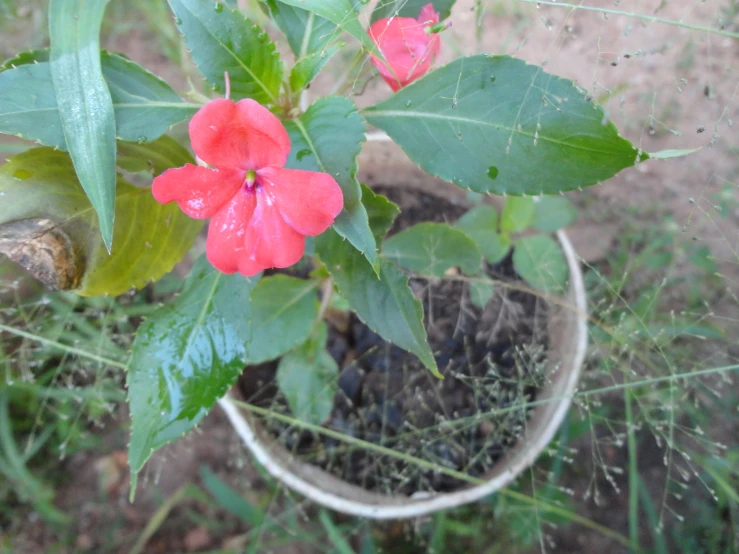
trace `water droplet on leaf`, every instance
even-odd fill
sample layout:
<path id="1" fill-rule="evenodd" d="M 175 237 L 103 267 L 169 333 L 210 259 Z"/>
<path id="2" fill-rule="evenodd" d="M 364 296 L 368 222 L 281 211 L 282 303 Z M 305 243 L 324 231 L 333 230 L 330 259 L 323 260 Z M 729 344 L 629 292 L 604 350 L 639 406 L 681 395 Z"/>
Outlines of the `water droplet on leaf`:
<path id="1" fill-rule="evenodd" d="M 490 166 L 487 172 L 487 176 L 491 179 L 496 179 L 499 173 L 498 167 L 494 166 Z"/>
<path id="2" fill-rule="evenodd" d="M 410 107 L 412 105 L 412 101 L 411 100 L 407 100 L 405 104 L 406 107 Z"/>
<path id="3" fill-rule="evenodd" d="M 223 11 L 224 7 L 222 3 L 220 2 L 216 2 L 214 6 L 214 9 L 216 13 L 220 13 Z"/>
<path id="4" fill-rule="evenodd" d="M 182 24 L 182 20 L 178 17 L 176 17 L 175 20 L 176 25 L 180 25 Z"/>
<path id="5" fill-rule="evenodd" d="M 495 75 L 491 75 L 489 79 L 491 81 L 489 82 L 494 82 L 496 79 Z"/>
<path id="6" fill-rule="evenodd" d="M 303 149 L 299 151 L 298 151 L 296 155 L 297 160 L 300 161 L 307 155 L 311 155 L 311 150 L 309 149 Z"/>

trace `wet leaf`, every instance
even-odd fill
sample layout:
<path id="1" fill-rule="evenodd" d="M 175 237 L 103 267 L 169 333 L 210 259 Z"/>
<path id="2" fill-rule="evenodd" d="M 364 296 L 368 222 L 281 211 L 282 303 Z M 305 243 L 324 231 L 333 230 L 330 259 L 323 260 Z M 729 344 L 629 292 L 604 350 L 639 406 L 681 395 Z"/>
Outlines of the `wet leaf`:
<path id="1" fill-rule="evenodd" d="M 387 100 L 362 112 L 368 122 L 385 130 L 421 168 L 433 175 L 472 191 L 519 195 L 553 194 L 598 183 L 648 157 L 619 135 L 613 123 L 608 121 L 602 108 L 593 102 L 571 81 L 548 74 L 541 68 L 508 56 L 478 55 L 460 58 L 401 89 Z"/>
<path id="2" fill-rule="evenodd" d="M 321 17 L 333 23 L 360 41 L 360 42 L 368 51 L 375 51 L 376 47 L 369 37 L 359 20 L 353 4 L 350 0 L 281 0 L 281 3 L 312 12 Z"/>
<path id="3" fill-rule="evenodd" d="M 99 37 L 101 21 L 108 0 L 51 0 L 49 5 L 50 69 L 62 132 L 79 180 L 98 216 L 100 230 L 106 247 L 110 251 L 113 239 L 116 191 L 115 146 L 116 128 L 114 111 L 111 96 L 102 74 L 99 49 Z"/>
<path id="4" fill-rule="evenodd" d="M 296 419 L 318 425 L 327 419 L 332 409 L 338 380 L 338 366 L 326 349 L 327 329 L 325 324 L 321 322 L 316 333 L 310 339 L 281 358 L 277 372 L 277 382 L 280 389 L 287 399 L 291 412 Z"/>
<path id="5" fill-rule="evenodd" d="M 344 208 L 335 221 L 333 228 L 363 254 L 377 271 L 379 266 L 375 240 L 369 225 L 367 212 L 362 202 L 362 190 L 356 178 L 357 166 L 356 160 L 365 139 L 365 127 L 362 119 L 356 111 L 356 105 L 349 99 L 337 97 L 324 97 L 316 102 L 303 114 L 298 118 L 286 121 L 285 126 L 289 134 L 292 147 L 286 166 L 291 168 L 326 172 L 332 175 L 341 187 L 344 199 Z"/>
<path id="6" fill-rule="evenodd" d="M 239 11 L 226 6 L 221 3 L 204 0 L 167 0 L 176 17 L 176 21 L 194 60 L 200 71 L 217 92 L 225 92 L 224 72 L 228 72 L 231 84 L 231 99 L 236 100 L 251 98 L 263 104 L 277 104 L 282 77 L 282 63 L 273 43 L 262 29 L 243 16 Z"/>
<path id="7" fill-rule="evenodd" d="M 267 0 L 266 5 L 272 18 L 286 37 L 291 48 L 296 58 L 300 59 L 323 50 L 341 34 L 337 29 L 337 25 L 328 20 L 300 7 L 292 6 L 278 0 Z"/>
<path id="8" fill-rule="evenodd" d="M 479 271 L 482 263 L 481 253 L 474 241 L 465 233 L 446 224 L 425 222 L 417 224 L 386 239 L 383 245 L 383 256 L 397 264 L 421 275 L 442 277 L 449 268 L 460 267 L 464 273 L 470 275 Z"/>
<path id="9" fill-rule="evenodd" d="M 290 74 L 289 80 L 290 90 L 294 93 L 300 92 L 308 86 L 318 74 L 324 66 L 339 49 L 340 45 L 335 45 L 326 48 L 325 50 L 319 51 L 303 57 L 297 61 Z"/>
<path id="10" fill-rule="evenodd" d="M 214 269 L 203 256 L 194 265 L 181 293 L 175 300 L 156 311 L 137 330 L 127 375 L 128 395 L 132 421 L 129 455 L 132 483 L 132 495 L 135 490 L 137 475 L 154 450 L 180 437 L 197 425 L 218 399 L 222 397 L 243 370 L 246 357 L 246 344 L 251 316 L 249 295 L 258 277 L 248 279 L 238 275 L 225 275 Z"/>
<path id="11" fill-rule="evenodd" d="M 119 139 L 132 142 L 154 140 L 164 133 L 169 127 L 193 115 L 201 106 L 183 102 L 169 85 L 139 65 L 117 54 L 112 54 L 102 51 L 101 56 L 102 71 L 111 95 L 116 121 L 116 135 Z M 4 90 L 0 98 L 0 133 L 11 134 L 46 145 L 66 150 L 66 143 L 59 118 L 57 102 L 51 80 L 50 65 L 46 62 L 34 63 L 34 58 L 43 59 L 49 55 L 45 51 L 35 51 L 6 63 L 13 62 L 17 67 L 0 72 L 0 89 Z M 34 91 L 33 95 L 26 94 L 29 89 Z"/>

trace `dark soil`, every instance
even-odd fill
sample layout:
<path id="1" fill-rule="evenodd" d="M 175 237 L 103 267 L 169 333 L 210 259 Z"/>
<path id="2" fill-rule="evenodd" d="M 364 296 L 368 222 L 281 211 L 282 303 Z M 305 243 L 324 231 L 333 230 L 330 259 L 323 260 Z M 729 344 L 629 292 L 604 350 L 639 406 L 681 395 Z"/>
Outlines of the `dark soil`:
<path id="1" fill-rule="evenodd" d="M 417 358 L 379 337 L 352 314 L 343 324 L 330 325 L 328 348 L 341 369 L 333 411 L 323 426 L 473 477 L 481 477 L 514 445 L 524 430 L 528 410 L 519 407 L 534 398 L 543 378 L 546 345 L 546 304 L 536 296 L 499 285 L 484 309 L 470 303 L 468 284 L 453 277 L 431 281 L 412 277 L 409 284 L 424 306 L 428 339 L 445 380 L 436 380 Z M 465 482 L 438 470 L 422 470 L 418 465 L 318 434 L 300 430 L 267 417 L 262 422 L 288 450 L 346 480 L 370 490 L 409 495 L 417 491 L 449 491 Z M 391 234 L 421 221 L 453 221 L 466 210 L 437 197 L 378 186 L 377 190 L 399 204 L 403 211 L 392 227 Z M 275 384 L 276 362 L 249 369 L 249 380 L 242 379 L 242 391 L 249 402 L 283 413 L 290 412 Z M 509 283 L 519 281 L 509 256 L 499 263 L 485 267 L 489 277 Z M 488 411 L 507 410 L 492 417 Z"/>

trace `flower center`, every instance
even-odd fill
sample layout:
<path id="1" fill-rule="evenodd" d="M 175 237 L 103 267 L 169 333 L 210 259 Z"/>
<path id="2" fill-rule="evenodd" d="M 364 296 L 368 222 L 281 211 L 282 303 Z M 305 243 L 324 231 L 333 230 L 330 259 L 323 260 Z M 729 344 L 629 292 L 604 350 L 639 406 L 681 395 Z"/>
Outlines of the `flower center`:
<path id="1" fill-rule="evenodd" d="M 244 182 L 245 184 L 248 189 L 252 189 L 254 186 L 255 181 L 256 177 L 256 171 L 252 169 L 247 171 L 245 177 Z"/>
<path id="2" fill-rule="evenodd" d="M 427 35 L 436 34 L 441 32 L 451 26 L 451 22 L 447 23 L 448 22 L 440 22 L 433 25 L 425 27 L 424 30 Z"/>

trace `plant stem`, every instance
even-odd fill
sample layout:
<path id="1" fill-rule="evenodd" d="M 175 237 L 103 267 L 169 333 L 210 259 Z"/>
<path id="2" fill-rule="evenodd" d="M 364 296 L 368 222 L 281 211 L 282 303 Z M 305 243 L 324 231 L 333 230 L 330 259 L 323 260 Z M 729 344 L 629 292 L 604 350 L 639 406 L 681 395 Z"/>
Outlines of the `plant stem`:
<path id="1" fill-rule="evenodd" d="M 314 322 L 314 329 L 321 321 L 325 313 L 328 308 L 334 292 L 333 280 L 330 276 L 321 283 L 322 300 Z"/>
<path id="2" fill-rule="evenodd" d="M 640 19 L 645 21 L 661 23 L 714 34 L 725 36 L 732 38 L 739 38 L 739 33 L 692 24 L 674 20 L 670 20 L 644 14 L 609 9 L 591 6 L 580 5 L 543 0 L 518 0 L 527 3 L 535 3 L 538 5 L 544 5 L 583 10 L 597 12 L 612 15 L 621 15 Z"/>
<path id="3" fill-rule="evenodd" d="M 346 84 L 351 74 L 364 57 L 365 53 L 361 48 L 355 55 L 348 65 L 346 71 L 339 77 L 329 95 L 334 95 L 343 92 L 343 88 Z"/>
<path id="4" fill-rule="evenodd" d="M 451 469 L 431 461 L 420 458 L 338 432 L 331 429 L 298 420 L 292 417 L 264 408 L 233 399 L 228 400 L 238 407 L 265 417 L 270 417 L 288 424 L 336 439 L 343 442 L 383 455 L 398 459 L 425 469 L 439 472 L 471 484 L 479 485 L 485 483 L 484 479 L 477 478 L 462 472 Z M 500 489 L 499 493 L 523 502 L 536 505 L 538 509 L 558 515 L 597 531 L 611 538 L 628 547 L 630 542 L 620 534 L 606 527 L 574 513 L 566 509 L 509 489 Z"/>
<path id="5" fill-rule="evenodd" d="M 638 511 L 639 507 L 639 493 L 638 489 L 639 481 L 638 465 L 637 460 L 637 451 L 632 410 L 631 392 L 624 389 L 625 416 L 626 418 L 629 467 L 629 536 L 630 548 L 632 552 L 637 552 L 639 547 Z"/>

